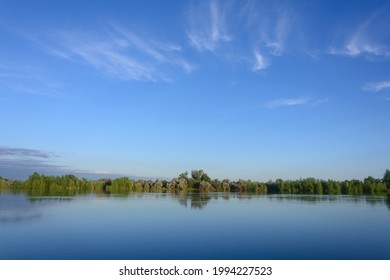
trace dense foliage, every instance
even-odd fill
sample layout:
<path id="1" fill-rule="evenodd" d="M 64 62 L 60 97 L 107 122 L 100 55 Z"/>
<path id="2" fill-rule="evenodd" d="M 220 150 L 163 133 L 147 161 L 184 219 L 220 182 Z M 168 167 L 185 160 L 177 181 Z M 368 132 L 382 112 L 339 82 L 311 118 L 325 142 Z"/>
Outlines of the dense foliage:
<path id="1" fill-rule="evenodd" d="M 279 179 L 265 183 L 246 180 L 231 181 L 227 179 L 222 180 L 212 179 L 202 170 L 192 170 L 190 177 L 186 171 L 170 181 L 160 180 L 134 180 L 124 177 L 113 179 L 106 179 L 94 180 L 80 179 L 73 175 L 57 176 L 47 176 L 36 173 L 30 175 L 26 181 L 10 180 L 0 177 L 0 191 L 5 189 L 15 192 L 24 192 L 32 196 L 51 195 L 65 196 L 68 195 L 85 194 L 93 192 L 98 193 L 107 193 L 124 194 L 134 192 L 187 191 L 185 190 L 204 192 L 245 192 L 267 194 L 350 194 L 354 195 L 369 194 L 390 194 L 390 171 L 386 170 L 382 179 L 376 179 L 370 176 L 366 178 L 362 181 L 358 180 L 347 180 L 343 181 L 327 180 L 322 180 L 311 178 L 296 180 L 285 180 Z"/>

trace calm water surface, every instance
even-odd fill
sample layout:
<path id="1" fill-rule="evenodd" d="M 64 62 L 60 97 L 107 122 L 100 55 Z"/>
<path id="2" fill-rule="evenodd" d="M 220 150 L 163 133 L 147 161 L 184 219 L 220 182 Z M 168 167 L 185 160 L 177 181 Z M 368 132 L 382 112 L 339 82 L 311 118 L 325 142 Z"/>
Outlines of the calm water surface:
<path id="1" fill-rule="evenodd" d="M 254 195 L 213 193 L 203 194 L 135 193 L 125 197 L 114 196 L 42 197 L 29 197 L 2 193 L 0 197 L 0 259 L 390 259 L 390 197 L 275 195 L 262 196 Z"/>

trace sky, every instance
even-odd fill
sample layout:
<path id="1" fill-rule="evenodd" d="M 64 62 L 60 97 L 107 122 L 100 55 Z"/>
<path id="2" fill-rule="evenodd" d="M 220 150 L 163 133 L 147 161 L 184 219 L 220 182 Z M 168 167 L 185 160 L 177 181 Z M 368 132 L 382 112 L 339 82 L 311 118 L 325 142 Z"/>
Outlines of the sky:
<path id="1" fill-rule="evenodd" d="M 232 1 L 173 1 L 42 1 L 0 0 L 0 177 L 23 179 L 34 172 L 52 175 L 70 174 L 90 178 L 123 176 L 149 178 L 173 178 L 185 171 L 203 169 L 212 178 L 236 180 L 240 178 L 262 181 L 313 177 L 323 179 L 362 179 L 368 176 L 381 178 L 390 165 L 390 1 L 336 1 L 328 0 L 298 1 Z"/>

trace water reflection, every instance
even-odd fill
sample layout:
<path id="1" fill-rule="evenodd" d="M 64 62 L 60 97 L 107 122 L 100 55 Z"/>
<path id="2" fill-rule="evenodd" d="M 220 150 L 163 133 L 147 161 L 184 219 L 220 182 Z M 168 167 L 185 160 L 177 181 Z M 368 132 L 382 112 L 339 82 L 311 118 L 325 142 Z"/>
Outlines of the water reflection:
<path id="1" fill-rule="evenodd" d="M 25 195 L 21 194 L 16 195 L 4 193 L 0 195 L 0 224 L 7 223 L 22 222 L 26 222 L 36 220 L 41 218 L 42 214 L 33 207 L 31 205 Z"/>
<path id="2" fill-rule="evenodd" d="M 32 213 L 18 212 L 8 211 L 6 212 L 0 212 L 0 224 L 3 223 L 25 222 L 32 221 L 40 218 L 43 216 L 39 213 Z"/>
<path id="3" fill-rule="evenodd" d="M 390 248 L 384 234 L 390 230 L 390 196 L 289 195 L 264 195 L 240 193 L 160 192 L 133 192 L 128 194 L 94 194 L 72 197 L 52 196 L 33 196 L 6 194 L 0 194 L 0 259 L 389 259 Z"/>
<path id="4" fill-rule="evenodd" d="M 390 211 L 390 195 L 386 196 L 370 196 L 330 195 L 296 195 L 292 194 L 270 195 L 263 195 L 247 193 L 215 192 L 200 192 L 175 191 L 171 192 L 131 192 L 124 194 L 112 194 L 106 193 L 92 194 L 89 196 L 104 198 L 122 199 L 137 198 L 141 198 L 153 195 L 158 198 L 167 196 L 175 200 L 182 206 L 186 208 L 202 210 L 206 208 L 210 201 L 215 200 L 250 200 L 256 198 L 265 198 L 270 201 L 281 202 L 298 202 L 305 204 L 334 203 L 342 201 L 346 203 L 351 203 L 358 204 L 365 203 L 372 206 L 386 205 Z M 27 196 L 21 193 L 16 194 L 0 192 L 0 222 L 11 221 L 33 220 L 41 217 L 35 213 L 29 213 L 31 204 L 42 203 L 64 203 L 73 201 L 76 196 Z"/>
<path id="5" fill-rule="evenodd" d="M 211 200 L 219 200 L 217 199 L 228 200 L 234 199 L 241 200 L 249 200 L 261 197 L 273 201 L 283 202 L 284 201 L 299 202 L 303 204 L 316 204 L 329 202 L 332 203 L 341 202 L 358 204 L 365 203 L 372 206 L 382 205 L 386 204 L 390 211 L 390 196 L 360 196 L 338 195 L 263 195 L 247 193 L 230 193 L 226 192 L 222 193 L 213 193 L 209 192 L 205 193 L 195 192 L 172 192 L 168 194 L 175 200 L 176 198 L 180 205 L 187 208 L 188 207 L 195 209 L 204 209 Z M 128 195 L 131 196 L 135 194 L 133 193 Z"/>
<path id="6" fill-rule="evenodd" d="M 43 202 L 69 202 L 73 200 L 73 198 L 71 197 L 64 197 L 58 196 L 60 197 L 42 196 L 36 196 L 38 197 L 32 196 L 34 197 L 29 197 L 25 198 L 30 202 L 32 203 Z"/>
<path id="7" fill-rule="evenodd" d="M 172 194 L 172 197 L 178 199 L 179 203 L 185 207 L 189 206 L 187 205 L 189 204 L 191 208 L 196 209 L 203 209 L 208 203 L 211 198 L 210 194 L 208 193 L 195 193 L 193 192 L 191 193 L 182 192 L 177 194 Z"/>
<path id="8" fill-rule="evenodd" d="M 365 196 L 361 195 L 357 196 L 347 195 L 269 195 L 267 196 L 270 200 L 285 201 L 298 201 L 302 203 L 309 204 L 315 204 L 327 202 L 338 202 L 342 201 L 356 204 L 365 203 L 373 206 L 386 204 L 390 211 L 390 196 L 384 197 L 386 196 Z"/>

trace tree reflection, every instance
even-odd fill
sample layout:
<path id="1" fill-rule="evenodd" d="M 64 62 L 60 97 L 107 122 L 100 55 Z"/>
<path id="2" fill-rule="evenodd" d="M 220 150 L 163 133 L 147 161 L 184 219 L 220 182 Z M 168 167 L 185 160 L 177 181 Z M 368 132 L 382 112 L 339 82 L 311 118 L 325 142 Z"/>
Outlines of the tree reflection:
<path id="1" fill-rule="evenodd" d="M 188 191 L 181 191 L 177 192 L 173 191 L 168 193 L 170 194 L 170 195 L 173 199 L 177 199 L 180 205 L 184 206 L 186 209 L 188 205 L 187 192 Z"/>
<path id="2" fill-rule="evenodd" d="M 181 206 L 186 208 L 189 206 L 193 209 L 204 209 L 212 199 L 219 200 L 219 199 L 226 200 L 238 200 L 247 201 L 262 197 L 272 200 L 281 201 L 297 201 L 303 204 L 317 204 L 327 202 L 331 202 L 331 203 L 343 201 L 349 203 L 365 203 L 373 206 L 386 204 L 390 211 L 390 195 L 385 197 L 383 196 L 351 196 L 329 195 L 265 195 L 249 193 L 231 193 L 226 192 L 222 193 L 216 192 L 205 192 L 173 191 L 167 193 L 171 198 L 177 200 Z M 257 203 L 261 203 L 260 199 Z M 131 194 L 135 195 L 136 193 Z"/>
<path id="3" fill-rule="evenodd" d="M 196 192 L 192 192 L 182 191 L 180 192 L 170 192 L 171 197 L 175 199 L 179 202 L 179 204 L 187 208 L 190 204 L 190 208 L 197 209 L 203 209 L 208 203 L 211 198 L 211 193 Z"/>
<path id="4" fill-rule="evenodd" d="M 211 198 L 209 194 L 210 193 L 192 193 L 190 194 L 191 208 L 199 209 L 203 209 L 208 203 Z"/>

